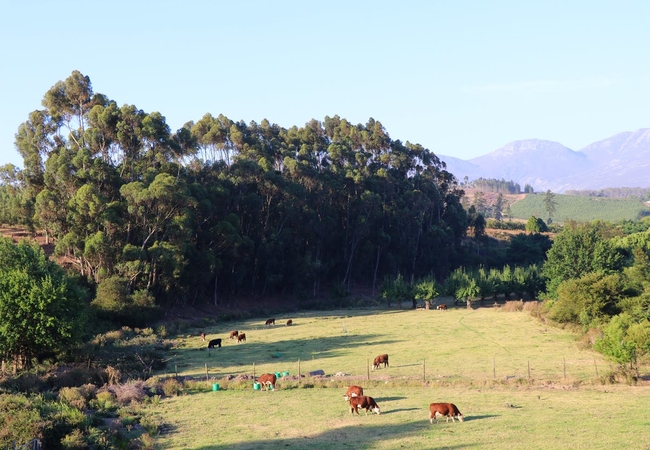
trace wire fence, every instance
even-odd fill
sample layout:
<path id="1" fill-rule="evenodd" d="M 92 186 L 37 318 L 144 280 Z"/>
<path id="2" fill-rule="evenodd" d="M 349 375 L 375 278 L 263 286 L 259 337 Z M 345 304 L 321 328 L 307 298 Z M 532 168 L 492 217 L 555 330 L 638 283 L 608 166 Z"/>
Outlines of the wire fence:
<path id="1" fill-rule="evenodd" d="M 426 359 L 414 361 L 391 360 L 388 366 L 373 367 L 373 358 L 367 358 L 352 370 L 336 370 L 317 360 L 278 361 L 277 363 L 254 363 L 233 368 L 210 367 L 207 362 L 201 368 L 197 367 L 188 370 L 184 367 L 183 373 L 194 379 L 203 379 L 207 381 L 239 376 L 251 376 L 256 377 L 264 373 L 276 373 L 277 377 L 300 382 L 308 378 L 316 378 L 346 376 L 367 380 L 410 379 L 424 382 L 433 381 L 467 382 L 496 380 L 502 382 L 527 380 L 538 382 L 585 382 L 599 379 L 612 371 L 612 366 L 595 358 L 569 359 L 562 357 L 552 360 L 545 359 L 541 360 L 520 358 L 489 357 L 473 361 L 471 365 L 462 364 L 458 361 L 442 363 L 439 358 Z M 174 366 L 174 376 L 179 377 L 178 367 Z M 166 375 L 171 375 L 168 368 Z"/>

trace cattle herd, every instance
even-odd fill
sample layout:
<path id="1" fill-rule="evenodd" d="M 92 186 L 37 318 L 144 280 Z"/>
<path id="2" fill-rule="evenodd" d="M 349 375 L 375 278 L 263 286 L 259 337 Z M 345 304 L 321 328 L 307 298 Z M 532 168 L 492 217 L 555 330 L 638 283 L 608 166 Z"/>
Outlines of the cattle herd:
<path id="1" fill-rule="evenodd" d="M 359 416 L 359 408 L 364 409 L 366 413 L 373 412 L 379 415 L 381 411 L 379 406 L 373 397 L 364 395 L 363 387 L 354 385 L 348 387 L 344 395 L 344 399 L 349 403 L 350 414 L 354 415 L 355 411 Z M 450 417 L 453 423 L 456 418 L 463 423 L 464 417 L 454 403 L 430 403 L 429 410 L 429 420 L 431 424 L 438 421 L 438 417 L 445 417 L 447 422 Z M 275 390 L 276 386 L 277 378 L 276 374 L 269 373 L 265 373 L 256 378 L 256 380 L 263 390 Z M 382 364 L 384 368 L 389 367 L 389 359 L 388 354 L 380 354 L 373 359 L 372 370 L 379 369 Z M 237 343 L 241 343 L 246 341 L 246 334 L 234 329 L 229 335 L 229 339 L 236 339 Z M 221 348 L 222 338 L 209 339 L 208 350 L 215 348 Z M 264 326 L 268 327 L 272 325 L 275 326 L 275 318 L 266 319 Z M 293 323 L 292 319 L 288 319 L 285 326 L 291 326 Z M 203 331 L 200 336 L 204 342 L 206 338 L 206 335 Z M 444 307 L 439 309 L 447 309 L 445 304 Z"/>

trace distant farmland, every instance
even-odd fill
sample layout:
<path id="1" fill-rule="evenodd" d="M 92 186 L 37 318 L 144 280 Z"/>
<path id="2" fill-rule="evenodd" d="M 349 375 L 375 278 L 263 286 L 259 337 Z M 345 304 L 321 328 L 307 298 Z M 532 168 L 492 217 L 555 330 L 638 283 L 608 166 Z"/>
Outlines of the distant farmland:
<path id="1" fill-rule="evenodd" d="M 555 194 L 555 211 L 552 216 L 554 222 L 564 222 L 571 220 L 582 222 L 587 222 L 599 219 L 610 222 L 625 220 L 637 220 L 650 214 L 650 207 L 638 199 L 631 199 L 572 196 L 560 194 Z M 513 218 L 528 220 L 533 215 L 546 221 L 548 217 L 544 202 L 545 193 L 527 194 L 524 199 L 517 201 L 510 206 Z"/>

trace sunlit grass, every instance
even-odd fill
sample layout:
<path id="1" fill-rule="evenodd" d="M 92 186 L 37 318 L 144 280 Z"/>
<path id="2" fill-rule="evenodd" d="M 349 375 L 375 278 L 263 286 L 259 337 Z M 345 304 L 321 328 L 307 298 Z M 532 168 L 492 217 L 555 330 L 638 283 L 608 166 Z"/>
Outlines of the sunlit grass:
<path id="1" fill-rule="evenodd" d="M 263 319 L 222 324 L 205 330 L 209 337 L 225 337 L 223 349 L 207 351 L 198 335 L 201 330 L 181 337 L 171 367 L 177 366 L 179 375 L 197 378 L 190 390 L 147 407 L 167 428 L 158 439 L 161 448 L 214 449 L 304 448 L 311 449 L 365 448 L 370 449 L 417 448 L 545 449 L 550 448 L 650 448 L 648 405 L 650 388 L 601 384 L 610 367 L 597 353 L 581 349 L 571 333 L 546 326 L 523 312 L 504 312 L 494 308 L 476 309 L 452 308 L 447 311 L 381 311 L 377 310 L 335 311 L 293 315 L 295 326 L 264 327 Z M 302 378 L 300 385 L 297 380 L 279 379 L 277 391 L 253 391 L 252 382 L 224 382 L 225 375 L 252 374 L 254 362 L 256 373 L 287 371 L 296 376 L 299 359 L 302 374 L 321 368 L 329 376 L 343 371 L 351 377 Z M 351 416 L 342 395 L 351 383 L 363 385 L 367 394 L 374 397 L 382 409 L 382 415 Z M 466 422 L 428 424 L 428 404 L 435 401 L 454 402 L 466 417 Z M 370 371 L 366 363 L 380 353 L 390 354 L 390 368 Z M 247 333 L 248 343 L 236 344 L 226 338 L 233 328 Z M 211 391 L 211 383 L 220 382 L 221 390 Z M 210 380 L 205 382 L 206 363 Z"/>

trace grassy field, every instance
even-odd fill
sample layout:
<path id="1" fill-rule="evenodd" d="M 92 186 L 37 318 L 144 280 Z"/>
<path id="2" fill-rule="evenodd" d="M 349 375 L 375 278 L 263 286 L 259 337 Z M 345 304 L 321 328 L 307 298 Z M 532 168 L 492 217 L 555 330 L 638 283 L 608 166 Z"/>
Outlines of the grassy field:
<path id="1" fill-rule="evenodd" d="M 204 330 L 210 338 L 224 338 L 223 349 L 207 351 L 196 330 L 180 337 L 167 372 L 204 380 L 188 384 L 183 394 L 146 407 L 158 421 L 167 425 L 158 442 L 163 449 L 224 449 L 295 448 L 323 449 L 356 448 L 490 449 L 603 448 L 650 449 L 650 387 L 604 384 L 600 382 L 612 368 L 595 353 L 581 349 L 571 333 L 545 326 L 524 312 L 506 312 L 499 308 L 453 309 L 446 311 L 336 311 L 294 315 L 294 327 L 264 327 L 262 320 L 228 323 Z M 351 416 L 342 396 L 348 384 L 359 384 L 380 404 L 382 415 Z M 466 417 L 465 422 L 428 424 L 428 403 L 436 401 L 454 402 Z M 253 391 L 251 381 L 225 380 L 228 375 L 248 375 L 284 371 L 291 374 L 279 380 L 276 391 Z M 366 363 L 379 353 L 390 354 L 390 367 L 369 371 Z M 231 328 L 246 332 L 248 341 L 239 345 L 227 339 Z M 329 376 L 297 378 L 295 374 L 321 369 Z M 210 390 L 213 382 L 220 383 L 221 391 Z M 206 366 L 210 380 L 205 382 Z"/>
<path id="2" fill-rule="evenodd" d="M 552 216 L 553 220 L 560 223 L 570 220 L 582 222 L 588 222 L 598 219 L 613 222 L 624 220 L 637 220 L 650 213 L 650 208 L 640 200 L 627 198 L 605 198 L 561 195 L 555 193 L 556 209 Z M 545 220 L 549 217 L 544 204 L 545 193 L 540 193 L 532 195 L 526 195 L 523 199 L 512 204 L 511 209 L 514 218 L 527 219 L 534 216 Z"/>

